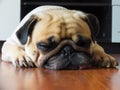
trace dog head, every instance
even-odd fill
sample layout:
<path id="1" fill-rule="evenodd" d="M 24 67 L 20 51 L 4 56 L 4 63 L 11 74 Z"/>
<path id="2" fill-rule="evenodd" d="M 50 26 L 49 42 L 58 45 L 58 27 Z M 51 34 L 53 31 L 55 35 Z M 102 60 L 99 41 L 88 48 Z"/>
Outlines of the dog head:
<path id="1" fill-rule="evenodd" d="M 80 11 L 72 10 L 57 8 L 58 9 L 54 8 L 53 9 L 49 9 L 44 11 L 45 12 L 38 12 L 33 15 L 32 14 L 29 18 L 24 24 L 16 33 L 17 38 L 19 39 L 20 43 L 27 46 L 26 49 L 30 45 L 32 44 L 37 52 L 38 52 L 37 62 L 38 66 L 43 66 L 44 68 L 51 69 L 72 69 L 85 68 L 89 68 L 91 60 L 91 55 L 90 51 L 92 43 L 96 42 L 95 41 L 95 38 L 98 32 L 99 28 L 99 24 L 98 20 L 94 15 L 85 13 Z"/>

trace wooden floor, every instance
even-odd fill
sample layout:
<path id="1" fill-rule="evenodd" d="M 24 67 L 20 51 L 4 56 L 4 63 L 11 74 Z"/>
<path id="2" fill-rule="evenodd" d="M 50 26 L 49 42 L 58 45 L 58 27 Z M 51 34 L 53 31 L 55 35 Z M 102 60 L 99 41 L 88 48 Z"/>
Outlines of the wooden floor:
<path id="1" fill-rule="evenodd" d="M 11 64 L 2 62 L 0 64 L 0 90 L 120 90 L 120 66 L 116 67 L 118 68 L 102 69 L 98 69 L 80 70 L 63 70 L 59 71 L 47 70 L 38 68 L 26 69 L 21 69 L 13 67 Z M 116 59 L 120 61 L 120 55 L 112 55 L 116 57 Z"/>

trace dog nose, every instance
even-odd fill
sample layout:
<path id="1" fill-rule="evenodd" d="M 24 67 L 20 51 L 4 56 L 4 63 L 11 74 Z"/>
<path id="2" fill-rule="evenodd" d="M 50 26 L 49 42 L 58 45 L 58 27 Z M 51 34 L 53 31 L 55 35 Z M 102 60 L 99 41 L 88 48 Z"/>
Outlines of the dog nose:
<path id="1" fill-rule="evenodd" d="M 70 56 L 73 52 L 74 51 L 72 47 L 70 46 L 66 46 L 62 49 L 61 54 L 64 56 Z"/>

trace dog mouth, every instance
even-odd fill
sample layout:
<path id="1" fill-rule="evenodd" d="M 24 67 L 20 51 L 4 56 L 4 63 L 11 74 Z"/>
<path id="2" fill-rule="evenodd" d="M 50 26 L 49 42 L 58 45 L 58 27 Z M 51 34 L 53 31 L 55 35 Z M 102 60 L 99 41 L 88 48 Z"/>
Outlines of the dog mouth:
<path id="1" fill-rule="evenodd" d="M 89 58 L 90 58 L 88 54 L 87 56 L 85 53 L 73 53 L 72 55 L 68 57 L 64 57 L 58 54 L 58 55 L 52 57 L 44 63 L 43 67 L 47 69 L 56 70 L 74 70 L 83 69 L 87 69 L 91 68 L 91 65 L 89 61 L 90 61 Z"/>

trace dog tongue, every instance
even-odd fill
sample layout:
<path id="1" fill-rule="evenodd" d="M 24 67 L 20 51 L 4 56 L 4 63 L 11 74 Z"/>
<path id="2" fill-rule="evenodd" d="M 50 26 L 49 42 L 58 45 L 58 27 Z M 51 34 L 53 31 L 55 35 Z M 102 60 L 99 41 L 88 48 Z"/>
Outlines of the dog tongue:
<path id="1" fill-rule="evenodd" d="M 91 65 L 87 65 L 83 64 L 79 66 L 79 69 L 87 69 L 91 68 Z"/>

